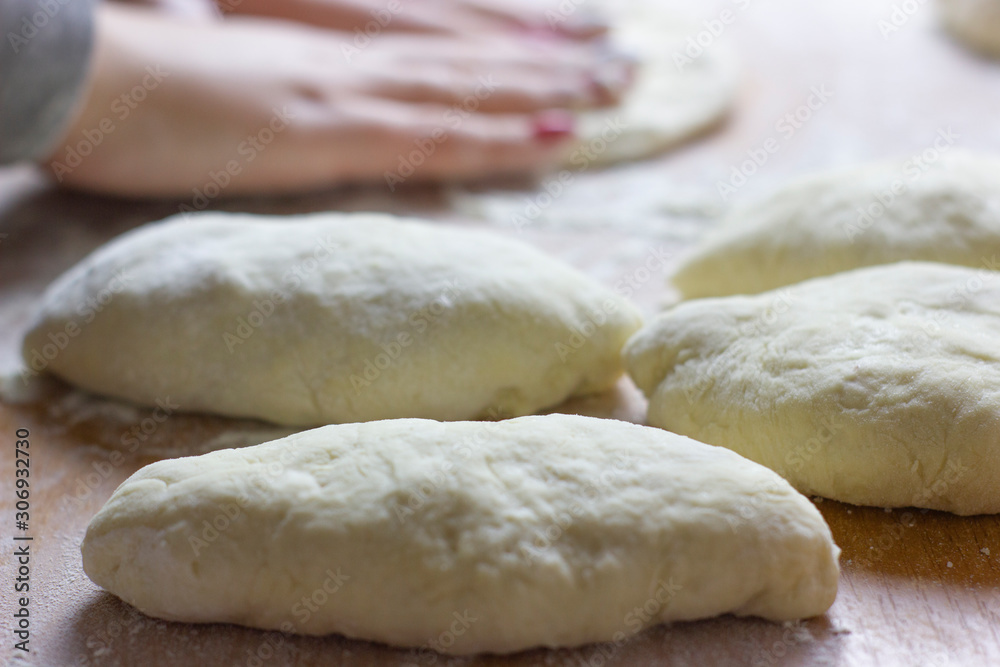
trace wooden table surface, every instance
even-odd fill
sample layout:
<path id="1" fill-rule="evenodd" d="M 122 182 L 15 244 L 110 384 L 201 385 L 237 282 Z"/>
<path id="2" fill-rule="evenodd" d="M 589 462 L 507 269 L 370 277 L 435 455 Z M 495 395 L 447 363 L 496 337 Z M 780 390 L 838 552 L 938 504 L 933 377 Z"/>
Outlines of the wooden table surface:
<path id="1" fill-rule="evenodd" d="M 78 547 L 89 519 L 127 475 L 154 459 L 266 439 L 276 431 L 262 424 L 177 414 L 158 426 L 136 452 L 123 451 L 121 435 L 141 426 L 150 412 L 106 401 L 53 382 L 37 401 L 0 403 L 0 480 L 0 574 L 2 585 L 0 661 L 5 664 L 58 665 L 818 665 L 942 666 L 1000 664 L 1000 519 L 992 516 L 963 518 L 934 512 L 853 507 L 826 500 L 818 503 L 844 553 L 838 601 L 824 617 L 786 625 L 729 617 L 651 629 L 618 648 L 605 646 L 461 659 L 408 652 L 338 637 L 296 638 L 231 626 L 199 626 L 151 620 L 93 585 L 82 572 Z M 503 223 L 475 222 L 448 210 L 449 192 L 441 189 L 408 189 L 391 199 L 382 190 L 354 188 L 299 197 L 221 202 L 220 208 L 265 212 L 374 209 L 420 213 L 445 223 L 489 225 L 553 252 L 610 285 L 631 275 L 653 248 L 673 256 L 696 238 L 725 205 L 754 198 L 800 173 L 884 156 L 917 154 L 931 146 L 938 132 L 951 128 L 962 148 L 1000 150 L 1000 66 L 971 56 L 938 31 L 932 3 L 850 0 L 834 3 L 715 1 L 685 7 L 692 15 L 712 20 L 726 7 L 735 13 L 725 35 L 742 53 L 743 83 L 736 112 L 718 131 L 663 158 L 602 173 L 584 174 L 534 223 L 519 231 Z M 16 372 L 20 336 L 31 308 L 48 282 L 96 246 L 130 228 L 177 212 L 177 202 L 124 202 L 56 190 L 30 168 L 0 169 L 0 376 Z M 13 651 L 13 433 L 22 427 L 31 433 L 31 653 Z M 557 410 L 643 421 L 644 402 L 625 379 L 614 392 L 561 405 Z M 718 196 L 717 182 L 772 136 L 781 146 L 725 204 Z M 830 96 L 788 137 L 776 125 L 821 88 Z M 644 279 L 634 298 L 649 313 L 669 299 L 662 274 Z"/>

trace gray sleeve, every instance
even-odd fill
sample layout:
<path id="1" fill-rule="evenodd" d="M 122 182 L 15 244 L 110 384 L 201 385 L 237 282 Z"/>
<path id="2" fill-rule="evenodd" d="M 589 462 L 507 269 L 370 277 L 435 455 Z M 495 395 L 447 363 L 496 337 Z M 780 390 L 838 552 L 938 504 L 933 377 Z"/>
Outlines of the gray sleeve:
<path id="1" fill-rule="evenodd" d="M 55 148 L 55 144 L 69 123 L 87 76 L 93 41 L 93 10 L 96 0 L 0 0 L 0 28 L 4 36 L 0 47 L 0 164 L 43 158 Z"/>

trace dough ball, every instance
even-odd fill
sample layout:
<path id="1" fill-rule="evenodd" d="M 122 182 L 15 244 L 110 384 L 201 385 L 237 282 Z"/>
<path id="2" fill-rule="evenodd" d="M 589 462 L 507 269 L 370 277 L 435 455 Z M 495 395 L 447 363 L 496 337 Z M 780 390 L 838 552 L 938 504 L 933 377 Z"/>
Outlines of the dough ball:
<path id="1" fill-rule="evenodd" d="M 941 264 L 905 262 L 844 272 L 758 295 L 693 300 L 664 313 L 629 340 L 624 354 L 630 375 L 650 400 L 648 423 L 712 444 L 726 447 L 781 474 L 802 492 L 862 505 L 930 508 L 964 515 L 1000 512 L 1000 272 Z"/>
<path id="2" fill-rule="evenodd" d="M 952 149 L 933 162 L 921 159 L 893 160 L 809 177 L 792 184 L 764 200 L 732 212 L 712 234 L 683 261 L 671 280 L 687 298 L 757 293 L 812 278 L 860 267 L 906 260 L 927 260 L 975 267 L 994 266 L 1000 249 L 1000 159 Z M 947 147 L 947 130 L 939 136 L 939 145 Z"/>
<path id="3" fill-rule="evenodd" d="M 571 646 L 600 641 L 622 641 L 650 625 L 733 613 L 783 621 L 822 614 L 835 601 L 839 550 L 818 510 L 776 474 L 731 452 L 660 430 L 623 422 L 553 414 L 494 422 L 439 422 L 411 419 L 328 426 L 257 446 L 153 463 L 127 479 L 90 523 L 82 548 L 84 568 L 91 580 L 153 617 L 193 622 L 226 622 L 311 635 L 333 633 L 407 647 L 423 647 L 447 653 L 514 652 L 537 646 Z"/>
<path id="4" fill-rule="evenodd" d="M 708 47 L 690 46 L 689 39 L 705 29 L 679 17 L 656 0 L 603 0 L 598 6 L 611 18 L 611 40 L 615 47 L 637 58 L 636 80 L 619 106 L 580 114 L 578 122 L 579 145 L 566 158 L 566 167 L 574 171 L 593 166 L 603 166 L 619 162 L 643 159 L 662 152 L 708 129 L 719 122 L 733 105 L 737 90 L 737 67 L 735 54 L 723 38 L 713 38 Z"/>
<path id="5" fill-rule="evenodd" d="M 940 14 L 945 27 L 959 40 L 967 46 L 985 55 L 1000 59 L 1000 0 L 940 0 L 939 5 Z"/>
<path id="6" fill-rule="evenodd" d="M 486 233 L 370 214 L 321 214 L 288 219 L 213 213 L 200 215 L 188 222 L 178 217 L 132 231 L 100 248 L 50 286 L 23 344 L 23 358 L 33 371 L 47 370 L 88 390 L 152 406 L 168 399 L 183 410 L 259 418 L 282 424 L 303 426 L 404 417 L 422 417 L 449 420 L 528 414 L 576 395 L 609 389 L 621 374 L 620 348 L 641 323 L 637 310 L 625 300 L 570 267 L 524 244 Z"/>

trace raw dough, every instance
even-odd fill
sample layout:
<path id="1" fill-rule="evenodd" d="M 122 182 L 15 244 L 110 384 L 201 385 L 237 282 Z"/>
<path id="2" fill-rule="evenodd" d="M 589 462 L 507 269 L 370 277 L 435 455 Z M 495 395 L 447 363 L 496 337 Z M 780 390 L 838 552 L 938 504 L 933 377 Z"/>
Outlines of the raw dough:
<path id="1" fill-rule="evenodd" d="M 940 264 L 907 262 L 850 271 L 750 297 L 731 297 L 685 302 L 658 317 L 630 340 L 624 352 L 629 373 L 650 400 L 648 423 L 733 450 L 782 474 L 800 491 L 851 503 L 888 507 L 917 506 L 967 515 L 1000 511 L 1000 272 Z"/>
<path id="2" fill-rule="evenodd" d="M 664 151 L 706 130 L 719 122 L 732 106 L 737 90 L 737 68 L 735 55 L 724 39 L 713 38 L 709 47 L 692 48 L 690 62 L 683 60 L 690 39 L 696 38 L 705 28 L 681 19 L 656 0 L 604 0 L 599 6 L 611 19 L 613 44 L 637 58 L 636 80 L 620 106 L 581 114 L 578 121 L 579 147 L 572 152 L 566 162 L 566 167 L 571 170 L 645 158 Z"/>
<path id="3" fill-rule="evenodd" d="M 91 391 L 153 406 L 168 399 L 182 410 L 261 418 L 287 425 L 312 425 L 402 417 L 453 419 L 523 415 L 560 402 L 567 397 L 609 389 L 621 373 L 620 348 L 641 323 L 636 309 L 618 295 L 562 263 L 522 243 L 478 231 L 406 221 L 375 214 L 321 214 L 294 219 L 213 213 L 185 219 L 178 217 L 132 231 L 101 248 L 58 279 L 48 290 L 21 352 L 31 369 L 50 371 Z"/>
<path id="4" fill-rule="evenodd" d="M 864 266 L 907 260 L 929 260 L 976 267 L 991 262 L 1000 251 L 1000 159 L 952 150 L 933 163 L 899 159 L 817 175 L 790 185 L 767 199 L 735 211 L 681 265 L 671 280 L 687 298 L 756 293 L 815 277 Z"/>
<path id="5" fill-rule="evenodd" d="M 84 570 L 93 581 L 154 617 L 195 622 L 226 622 L 306 634 L 340 633 L 352 637 L 452 653 L 513 652 L 536 646 L 568 646 L 623 639 L 652 624 L 732 613 L 783 621 L 822 614 L 836 598 L 839 550 L 818 510 L 774 473 L 728 451 L 659 430 L 623 422 L 568 415 L 553 415 L 494 422 L 445 423 L 410 419 L 323 427 L 254 447 L 153 463 L 126 480 L 91 522 L 82 547 Z"/>
<path id="6" fill-rule="evenodd" d="M 979 52 L 992 57 L 1000 57 L 1000 0 L 940 0 L 939 4 L 941 17 L 946 28 L 963 43 Z"/>

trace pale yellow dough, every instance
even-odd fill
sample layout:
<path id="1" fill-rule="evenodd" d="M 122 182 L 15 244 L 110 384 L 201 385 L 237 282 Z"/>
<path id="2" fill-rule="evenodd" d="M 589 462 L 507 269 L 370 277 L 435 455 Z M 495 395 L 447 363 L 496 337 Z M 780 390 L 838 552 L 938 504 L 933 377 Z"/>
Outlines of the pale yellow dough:
<path id="1" fill-rule="evenodd" d="M 974 267 L 998 268 L 1000 260 L 1000 158 L 954 150 L 927 153 L 935 161 L 924 161 L 922 157 L 892 160 L 810 176 L 789 185 L 761 201 L 733 210 L 682 263 L 670 280 L 688 298 L 757 293 L 811 278 L 856 268 L 905 260 L 937 261 Z M 947 147 L 947 131 L 938 136 L 938 145 Z"/>
<path id="2" fill-rule="evenodd" d="M 167 400 L 185 409 L 303 426 L 404 417 L 459 419 L 524 415 L 561 402 L 569 396 L 602 391 L 613 385 L 622 372 L 620 349 L 640 324 L 639 312 L 623 298 L 565 264 L 521 242 L 482 232 L 377 214 L 318 214 L 293 218 L 211 213 L 185 219 L 180 216 L 135 230 L 102 247 L 64 274 L 47 290 L 22 347 L 29 368 L 48 371 L 88 390 L 152 406 Z M 89 302 L 102 306 L 85 315 L 79 308 Z"/>
<path id="3" fill-rule="evenodd" d="M 782 621 L 823 614 L 836 598 L 839 550 L 817 508 L 773 472 L 731 453 L 655 428 L 564 414 L 491 422 L 386 421 L 323 427 L 254 447 L 153 463 L 127 479 L 90 523 L 82 548 L 84 569 L 94 582 L 154 617 L 191 622 L 227 622 L 304 634 L 335 633 L 407 647 L 422 647 L 447 653 L 512 652 L 538 646 L 571 646 L 600 641 L 622 641 L 651 624 L 735 613 Z"/>
<path id="4" fill-rule="evenodd" d="M 629 374 L 650 400 L 647 423 L 730 449 L 779 472 L 800 491 L 850 503 L 888 507 L 917 506 L 968 515 L 1000 511 L 1000 272 L 933 263 L 899 263 L 845 272 L 758 295 L 692 300 L 663 313 L 629 340 L 624 353 Z"/>
<path id="5" fill-rule="evenodd" d="M 636 61 L 635 81 L 619 106 L 579 114 L 578 145 L 566 158 L 566 167 L 572 171 L 650 157 L 671 148 L 719 123 L 732 108 L 738 89 L 738 69 L 736 56 L 725 37 L 713 38 L 709 46 L 690 51 L 695 57 L 686 55 L 690 39 L 697 38 L 704 27 L 681 16 L 658 0 L 601 0 L 597 5 L 608 17 L 612 27 L 610 37 L 616 48 L 633 56 Z"/>

